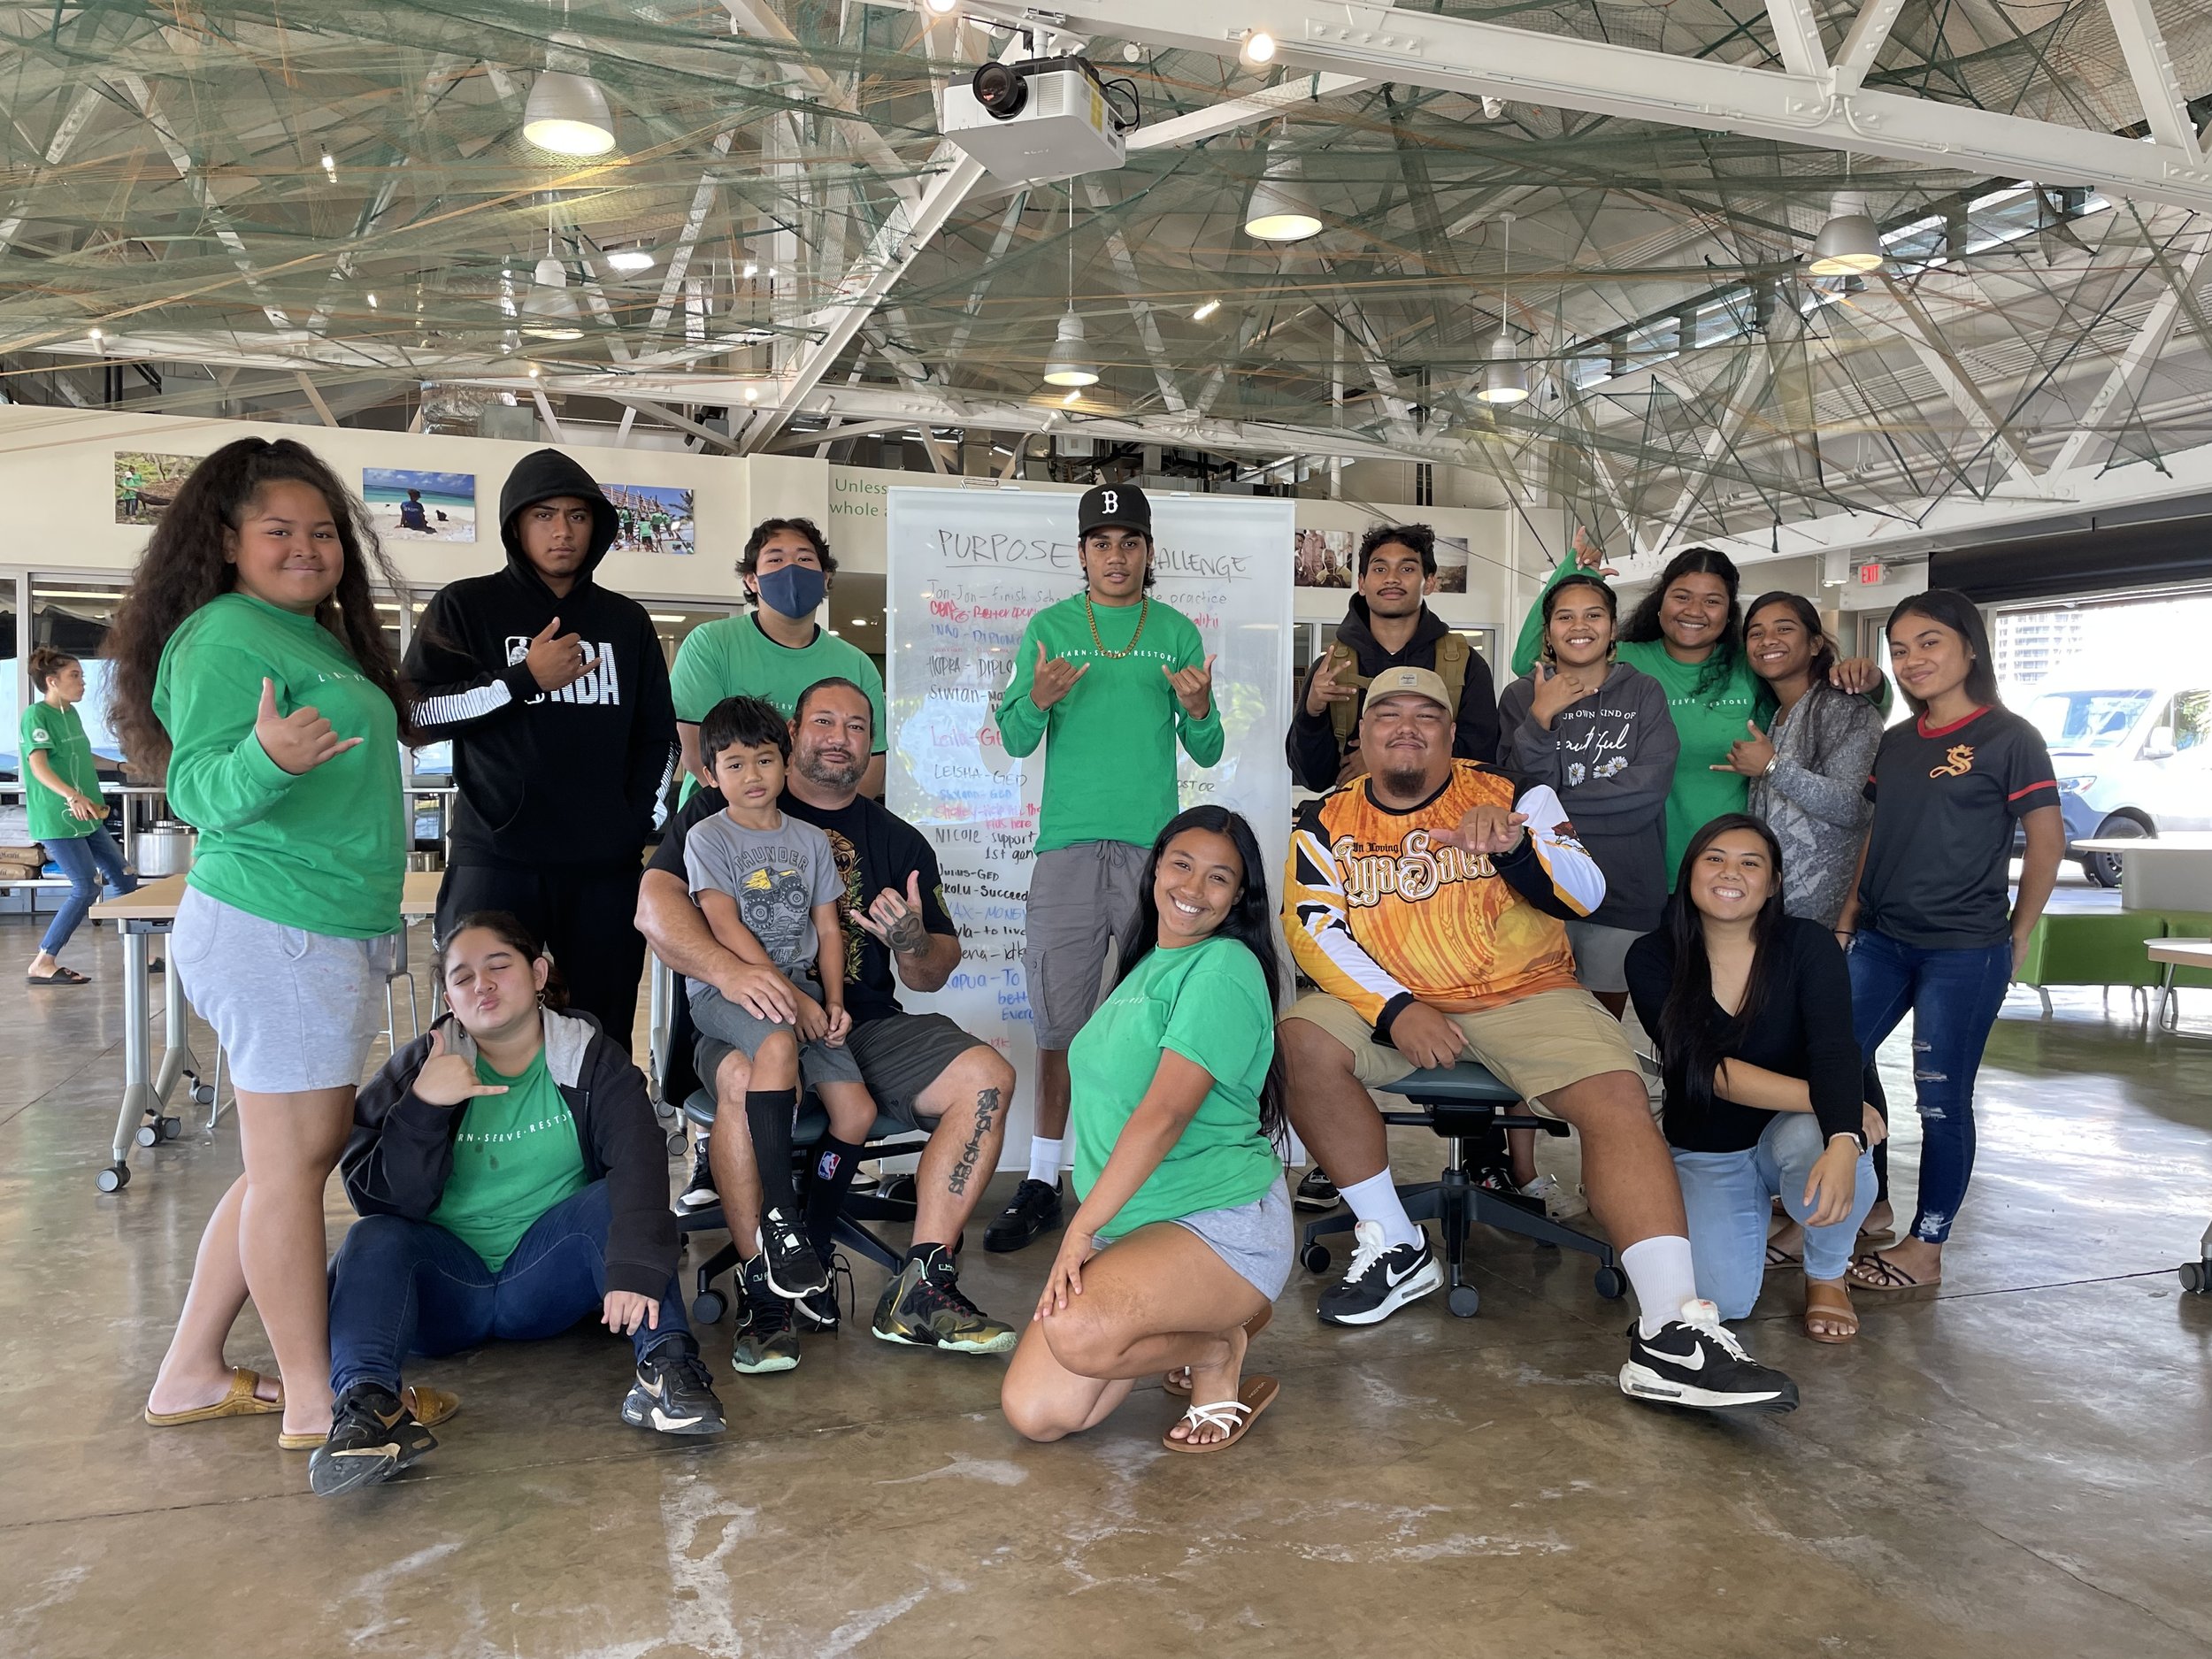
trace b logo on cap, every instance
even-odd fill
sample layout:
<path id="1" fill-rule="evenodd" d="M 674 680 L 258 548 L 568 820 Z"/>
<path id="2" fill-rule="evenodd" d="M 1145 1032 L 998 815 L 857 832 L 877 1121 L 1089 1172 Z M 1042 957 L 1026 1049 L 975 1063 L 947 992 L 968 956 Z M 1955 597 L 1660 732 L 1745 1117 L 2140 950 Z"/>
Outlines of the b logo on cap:
<path id="1" fill-rule="evenodd" d="M 1102 497 L 1102 511 L 1109 513 L 1115 513 L 1118 511 L 1118 498 L 1117 491 L 1110 489 L 1103 492 Z"/>

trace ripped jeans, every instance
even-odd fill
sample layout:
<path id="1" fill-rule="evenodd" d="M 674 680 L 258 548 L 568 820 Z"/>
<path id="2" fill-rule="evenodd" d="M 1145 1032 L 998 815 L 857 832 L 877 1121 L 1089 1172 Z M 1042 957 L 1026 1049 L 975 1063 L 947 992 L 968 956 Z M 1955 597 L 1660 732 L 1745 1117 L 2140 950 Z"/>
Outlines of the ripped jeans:
<path id="1" fill-rule="evenodd" d="M 1940 1245 L 1947 1240 L 1970 1183 L 1974 1156 L 1973 1087 L 1985 1043 L 2004 998 L 2011 970 L 2010 942 L 1985 948 L 1939 949 L 1909 946 L 1873 930 L 1861 929 L 1849 953 L 1855 1033 L 1872 1080 L 1875 1054 L 1909 1010 L 1913 1016 L 1914 1079 L 1922 1138 L 1917 1207 L 1909 1234 L 1921 1241 Z"/>

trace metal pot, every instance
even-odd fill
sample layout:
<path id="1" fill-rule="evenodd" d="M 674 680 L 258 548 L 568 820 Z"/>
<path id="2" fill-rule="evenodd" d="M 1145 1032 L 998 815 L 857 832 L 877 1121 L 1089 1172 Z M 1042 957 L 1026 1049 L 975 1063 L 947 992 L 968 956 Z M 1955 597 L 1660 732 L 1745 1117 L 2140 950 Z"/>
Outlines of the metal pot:
<path id="1" fill-rule="evenodd" d="M 192 865 L 195 833 L 187 825 L 172 821 L 158 821 L 138 831 L 134 838 L 134 852 L 137 875 L 144 880 L 187 873 Z"/>

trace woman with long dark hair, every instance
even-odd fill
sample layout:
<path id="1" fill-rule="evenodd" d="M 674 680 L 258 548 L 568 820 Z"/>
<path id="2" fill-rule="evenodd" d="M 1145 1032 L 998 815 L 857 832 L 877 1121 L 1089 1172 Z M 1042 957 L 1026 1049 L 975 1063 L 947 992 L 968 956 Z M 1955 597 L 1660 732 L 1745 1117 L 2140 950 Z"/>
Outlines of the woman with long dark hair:
<path id="1" fill-rule="evenodd" d="M 39 694 L 24 710 L 19 730 L 28 832 L 71 882 L 71 892 L 57 909 L 26 976 L 34 987 L 84 985 L 88 976 L 60 965 L 57 957 L 100 895 L 104 879 L 120 895 L 136 890 L 120 851 L 104 826 L 106 806 L 96 776 L 96 761 L 75 707 L 86 694 L 84 669 L 80 659 L 50 646 L 33 649 L 26 664 L 33 689 Z"/>
<path id="2" fill-rule="evenodd" d="M 1838 942 L 1822 924 L 1788 914 L 1782 848 L 1769 826 L 1749 814 L 1729 814 L 1700 827 L 1686 850 L 1666 922 L 1629 949 L 1626 972 L 1640 1018 L 1659 1048 L 1665 1086 L 1664 1126 L 1683 1193 L 1699 1296 L 1715 1303 L 1723 1320 L 1747 1317 L 1761 1289 L 1770 1212 L 1776 1197 L 1804 1233 L 1804 1328 L 1816 1341 L 1845 1342 L 1858 1331 L 1844 1276 L 1876 1183 L 1867 1144 L 1880 1134 L 1879 1117 L 1861 1102 L 1859 1054 L 1851 1024 L 1848 970 Z"/>
<path id="3" fill-rule="evenodd" d="M 405 856 L 397 743 L 411 733 L 403 689 L 372 602 L 371 573 L 401 592 L 361 505 L 314 453 L 297 442 L 247 439 L 225 446 L 196 466 L 152 535 L 111 631 L 114 722 L 134 771 L 165 777 L 170 803 L 198 833 L 195 860 L 172 933 L 170 967 L 227 1053 L 235 1082 L 245 1171 L 218 1203 L 203 1238 L 181 1318 L 146 1405 L 157 1427 L 250 1412 L 282 1410 L 286 1441 L 311 1448 L 331 1426 L 323 1192 L 347 1133 L 397 928 Z M 250 1290 L 279 1360 L 283 1390 L 224 1363 L 223 1343 Z"/>
<path id="4" fill-rule="evenodd" d="M 1163 1440 L 1169 1450 L 1204 1453 L 1235 1443 L 1278 1393 L 1275 1379 L 1241 1374 L 1248 1341 L 1263 1325 L 1292 1266 L 1290 1205 L 1280 1162 L 1286 1134 L 1286 1091 L 1272 1030 L 1282 987 L 1275 922 L 1256 837 L 1241 815 L 1217 806 L 1198 806 L 1176 815 L 1155 839 L 1141 886 L 1139 913 L 1117 986 L 1071 1047 L 1076 1190 L 1080 1200 L 1005 1379 L 1001 1402 L 1011 1425 L 1028 1439 L 1050 1441 L 1097 1425 L 1123 1402 L 1136 1378 L 1167 1371 L 1171 1391 L 1189 1391 L 1194 1402 Z"/>
<path id="5" fill-rule="evenodd" d="M 1886 625 L 1893 672 L 1916 718 L 1883 733 L 1865 792 L 1874 809 L 1855 888 L 1837 925 L 1848 944 L 1856 1040 L 1868 1064 L 1909 1010 L 1913 1016 L 1913 1073 L 1922 1133 L 1916 1213 L 1907 1238 L 1855 1260 L 1849 1277 L 1860 1288 L 1902 1292 L 1940 1283 L 1942 1250 L 1970 1185 L 1975 1148 L 1972 1091 L 1987 1036 L 2051 892 L 2065 840 L 2054 770 L 2042 734 L 2001 703 L 1985 626 L 1971 599 L 1951 589 L 1932 589 L 1900 602 Z M 2015 825 L 2025 831 L 2026 847 L 2016 897 L 2007 898 Z"/>

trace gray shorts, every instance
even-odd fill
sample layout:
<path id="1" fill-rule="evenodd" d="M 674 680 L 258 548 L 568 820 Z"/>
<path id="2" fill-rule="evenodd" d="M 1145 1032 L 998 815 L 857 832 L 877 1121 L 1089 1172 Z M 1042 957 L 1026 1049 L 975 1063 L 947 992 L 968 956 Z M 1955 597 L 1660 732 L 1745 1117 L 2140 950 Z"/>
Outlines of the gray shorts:
<path id="1" fill-rule="evenodd" d="M 1576 962 L 1578 982 L 1588 992 L 1626 993 L 1624 958 L 1631 945 L 1643 934 L 1636 930 L 1599 926 L 1586 920 L 1569 920 L 1564 924 Z"/>
<path id="2" fill-rule="evenodd" d="M 740 1004 L 728 1001 L 711 985 L 701 980 L 687 981 L 690 1014 L 698 1032 L 751 1057 L 774 1032 L 793 1030 L 787 1022 L 761 1018 Z M 861 1071 L 849 1041 L 846 1045 L 833 1047 L 818 1040 L 799 1043 L 799 1070 L 802 1092 L 824 1083 L 862 1082 Z M 813 980 L 796 981 L 800 989 L 820 1001 L 820 986 Z M 713 1071 L 702 1068 L 701 1077 L 711 1089 Z"/>
<path id="3" fill-rule="evenodd" d="M 1096 840 L 1040 854 L 1033 860 L 1027 901 L 1024 972 L 1037 1048 L 1064 1051 L 1103 998 L 1110 953 L 1137 915 L 1140 885 L 1149 849 L 1123 841 Z"/>
<path id="4" fill-rule="evenodd" d="M 846 1044 L 876 1105 L 879 1116 L 925 1133 L 934 1130 L 939 1116 L 922 1112 L 920 1098 L 950 1064 L 974 1048 L 987 1045 L 943 1014 L 910 1014 L 902 1012 L 856 1025 Z M 702 1034 L 694 1051 L 696 1074 L 710 1093 L 723 1060 L 733 1050 L 732 1045 Z"/>
<path id="5" fill-rule="evenodd" d="M 382 991 L 395 955 L 392 937 L 362 941 L 316 933 L 257 918 L 188 886 L 173 926 L 167 961 L 193 1006 L 214 1030 L 237 1087 L 257 1094 L 292 1094 L 359 1084 L 373 1044 L 381 1033 Z"/>
<path id="6" fill-rule="evenodd" d="M 1193 1233 L 1271 1304 L 1282 1293 L 1294 1263 L 1294 1245 L 1291 1203 L 1286 1183 L 1279 1178 L 1266 1195 L 1252 1203 L 1203 1211 L 1175 1219 L 1173 1224 Z M 1101 1239 L 1102 1248 L 1114 1240 Z"/>

